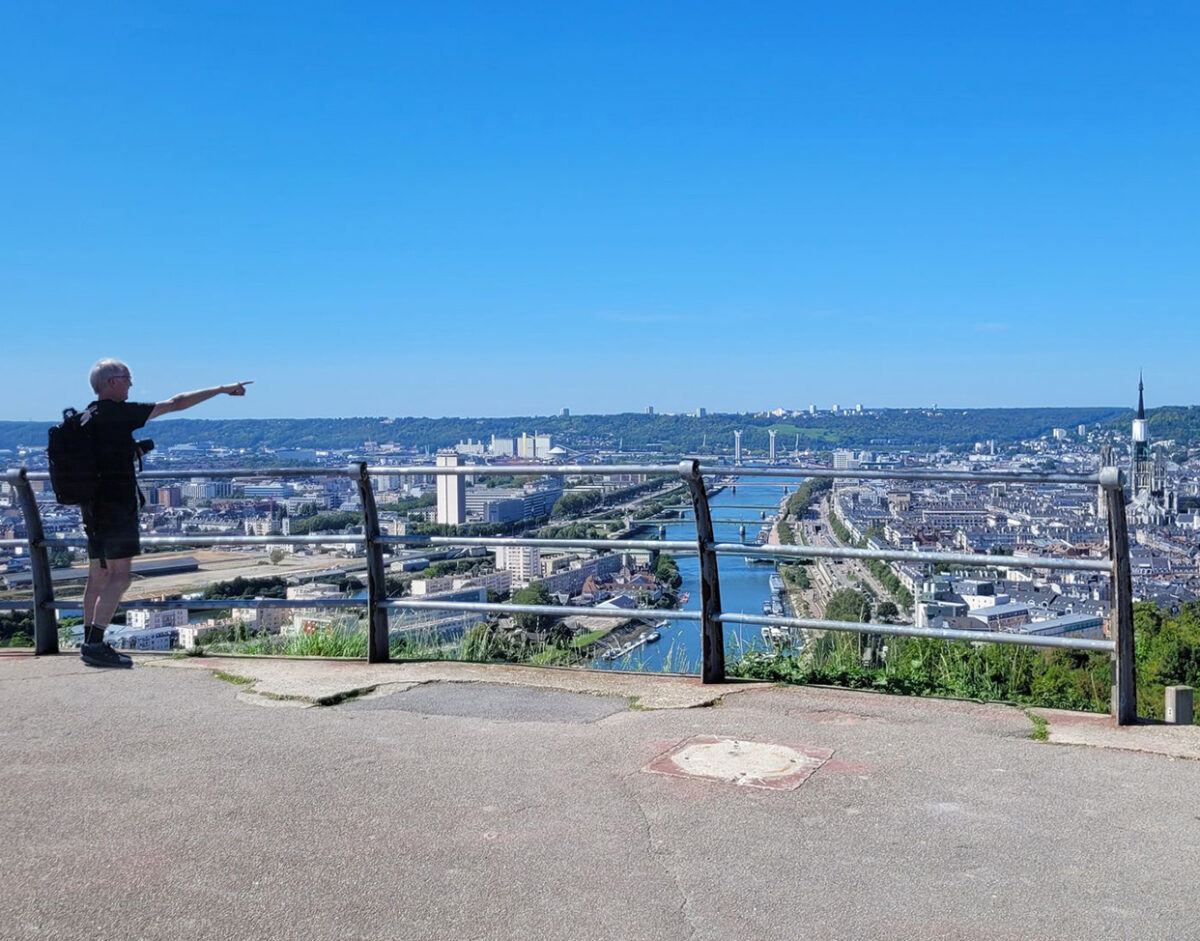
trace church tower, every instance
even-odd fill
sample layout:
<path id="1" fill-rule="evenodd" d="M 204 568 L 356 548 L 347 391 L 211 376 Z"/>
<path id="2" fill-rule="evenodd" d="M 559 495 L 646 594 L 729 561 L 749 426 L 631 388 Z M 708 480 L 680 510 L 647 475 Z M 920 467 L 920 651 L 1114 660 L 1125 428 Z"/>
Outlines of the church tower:
<path id="1" fill-rule="evenodd" d="M 1139 374 L 1139 396 L 1137 416 L 1132 423 L 1132 439 L 1131 472 L 1132 495 L 1135 500 L 1140 496 L 1149 497 L 1155 490 L 1156 477 L 1154 461 L 1147 438 L 1147 424 L 1145 416 L 1142 378 Z"/>

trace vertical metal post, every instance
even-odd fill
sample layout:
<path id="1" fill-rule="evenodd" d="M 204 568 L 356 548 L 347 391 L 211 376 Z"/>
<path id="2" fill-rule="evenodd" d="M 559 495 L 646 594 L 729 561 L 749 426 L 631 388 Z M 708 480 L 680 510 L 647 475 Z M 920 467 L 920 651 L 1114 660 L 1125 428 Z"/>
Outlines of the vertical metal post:
<path id="1" fill-rule="evenodd" d="M 1137 722 L 1137 697 L 1130 552 L 1122 474 L 1118 467 L 1101 468 L 1101 485 L 1104 489 L 1108 514 L 1110 555 L 1112 560 L 1110 633 L 1114 641 L 1111 711 L 1118 725 L 1131 725 Z"/>
<path id="2" fill-rule="evenodd" d="M 717 619 L 721 612 L 719 578 L 717 556 L 711 547 L 715 541 L 705 483 L 700 473 L 698 460 L 680 462 L 679 471 L 689 487 L 694 508 L 700 565 L 701 595 L 702 664 L 701 669 L 702 683 L 723 683 L 725 679 L 725 649 L 722 623 Z"/>
<path id="3" fill-rule="evenodd" d="M 386 578 L 383 563 L 383 548 L 379 541 L 380 531 L 377 510 L 366 462 L 350 466 L 350 473 L 357 481 L 363 514 L 367 570 L 368 634 L 368 663 L 380 663 L 389 661 L 388 622 L 388 612 L 379 606 L 386 598 Z"/>
<path id="4" fill-rule="evenodd" d="M 30 565 L 34 598 L 34 651 L 36 655 L 55 654 L 59 653 L 57 625 L 54 611 L 50 606 L 54 600 L 50 563 L 47 550 L 43 543 L 44 535 L 40 514 L 25 468 L 20 468 L 12 484 L 17 494 L 24 520 L 29 545 Z"/>

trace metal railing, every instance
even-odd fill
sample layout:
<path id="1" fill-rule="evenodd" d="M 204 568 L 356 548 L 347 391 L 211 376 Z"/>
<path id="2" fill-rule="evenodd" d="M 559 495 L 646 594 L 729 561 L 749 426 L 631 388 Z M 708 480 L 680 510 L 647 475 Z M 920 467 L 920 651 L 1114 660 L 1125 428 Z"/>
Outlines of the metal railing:
<path id="1" fill-rule="evenodd" d="M 365 608 L 368 619 L 368 662 L 389 660 L 388 611 L 404 609 L 499 614 L 581 615 L 626 620 L 646 618 L 699 622 L 701 635 L 701 679 L 708 684 L 726 680 L 723 625 L 728 623 L 1109 652 L 1113 661 L 1112 713 L 1120 725 L 1136 722 L 1131 573 L 1122 473 L 1112 466 L 1090 475 L 1020 472 L 942 472 L 923 469 L 845 470 L 816 467 L 702 465 L 698 460 L 685 460 L 673 465 L 503 465 L 505 476 L 571 476 L 629 474 L 680 478 L 689 488 L 697 541 L 411 535 L 393 536 L 381 534 L 371 476 L 472 476 L 489 472 L 487 465 L 371 467 L 362 462 L 341 468 L 276 468 L 144 471 L 141 480 L 196 478 L 348 477 L 356 483 L 362 507 L 362 535 L 271 536 L 143 536 L 145 546 L 182 546 L 363 545 L 366 554 L 367 600 L 330 599 L 230 601 L 178 600 L 125 602 L 123 608 Z M 1108 559 L 1067 559 L 791 545 L 760 546 L 716 541 L 705 475 L 735 477 L 886 479 L 939 482 L 1066 484 L 1101 488 L 1105 494 L 1109 527 Z M 780 560 L 834 558 L 1108 573 L 1113 588 L 1108 640 L 987 631 L 960 630 L 724 612 L 721 605 L 718 557 L 727 553 Z M 385 546 L 424 547 L 447 546 L 531 546 L 568 549 L 665 551 L 698 555 L 701 595 L 699 612 L 651 608 L 607 609 L 387 597 L 383 551 Z M 2 479 L 14 487 L 25 522 L 27 539 L 0 540 L 0 546 L 28 546 L 33 600 L 0 602 L 0 610 L 33 609 L 35 654 L 52 654 L 59 650 L 55 610 L 78 608 L 77 603 L 55 601 L 48 551 L 53 548 L 85 546 L 83 538 L 46 537 L 30 481 L 48 479 L 48 474 L 19 468 L 5 472 Z"/>

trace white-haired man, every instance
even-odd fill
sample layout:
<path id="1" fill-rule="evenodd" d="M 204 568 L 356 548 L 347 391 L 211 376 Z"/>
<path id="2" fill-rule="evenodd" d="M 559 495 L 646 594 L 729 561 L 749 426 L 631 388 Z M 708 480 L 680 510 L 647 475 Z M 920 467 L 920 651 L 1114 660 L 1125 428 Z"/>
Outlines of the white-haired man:
<path id="1" fill-rule="evenodd" d="M 133 381 L 128 365 L 116 359 L 101 359 L 91 369 L 90 382 L 97 398 L 89 407 L 95 412 L 97 457 L 100 475 L 96 499 L 81 507 L 88 543 L 89 573 L 83 601 L 84 635 L 80 656 L 85 663 L 99 667 L 131 667 L 133 661 L 104 642 L 105 631 L 130 581 L 131 560 L 140 550 L 138 515 L 142 500 L 137 484 L 134 465 L 140 453 L 132 433 L 157 416 L 189 408 L 219 394 L 243 396 L 247 381 L 179 394 L 158 403 L 136 403 L 127 401 Z"/>

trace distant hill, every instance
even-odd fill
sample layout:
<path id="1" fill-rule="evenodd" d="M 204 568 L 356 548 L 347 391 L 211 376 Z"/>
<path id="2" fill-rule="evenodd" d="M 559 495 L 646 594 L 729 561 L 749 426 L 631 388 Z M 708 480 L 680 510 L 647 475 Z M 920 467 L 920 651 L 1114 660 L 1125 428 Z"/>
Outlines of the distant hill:
<path id="1" fill-rule="evenodd" d="M 768 429 L 776 430 L 778 451 L 792 450 L 798 435 L 801 448 L 925 448 L 964 445 L 992 439 L 1001 445 L 1048 434 L 1057 426 L 1073 431 L 1079 425 L 1127 425 L 1133 414 L 1130 409 L 1083 407 L 1031 409 L 887 409 L 856 415 L 850 413 L 781 418 L 712 413 L 703 418 L 674 415 L 617 414 L 494 418 L 438 418 L 245 419 L 239 420 L 168 419 L 151 422 L 146 432 L 160 448 L 186 443 L 211 443 L 234 448 L 358 448 L 365 440 L 414 447 L 444 448 L 468 439 L 489 441 L 492 435 L 519 436 L 522 432 L 554 435 L 558 442 L 571 449 L 617 448 L 636 450 L 651 447 L 678 453 L 732 449 L 734 430 L 743 430 L 743 449 L 760 452 L 768 450 Z M 1153 437 L 1200 440 L 1200 409 L 1160 409 L 1149 417 Z M 0 449 L 45 445 L 49 423 L 0 421 Z"/>
<path id="2" fill-rule="evenodd" d="M 1166 406 L 1147 411 L 1148 437 L 1152 441 L 1174 440 L 1180 447 L 1200 443 L 1200 406 Z"/>

